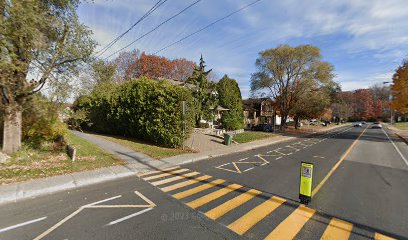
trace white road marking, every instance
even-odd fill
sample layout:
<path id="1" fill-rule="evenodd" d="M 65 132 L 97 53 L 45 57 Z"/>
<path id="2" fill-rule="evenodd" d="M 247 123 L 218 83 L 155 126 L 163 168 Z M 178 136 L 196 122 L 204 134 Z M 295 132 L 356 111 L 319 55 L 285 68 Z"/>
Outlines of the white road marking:
<path id="1" fill-rule="evenodd" d="M 403 155 L 396 145 L 392 140 L 384 129 L 382 129 L 382 130 L 392 144 L 396 150 L 399 154 L 400 156 L 403 160 L 408 167 L 408 161 Z"/>
<path id="2" fill-rule="evenodd" d="M 239 161 L 243 161 L 249 159 L 247 158 L 249 157 L 238 160 Z"/>
<path id="3" fill-rule="evenodd" d="M 122 195 L 120 195 L 109 198 L 95 202 L 82 206 L 78 209 L 51 227 L 35 238 L 32 240 L 39 240 L 43 238 L 69 220 L 78 214 L 83 210 L 85 209 L 104 208 L 108 208 L 106 207 L 112 208 L 116 207 L 121 208 L 121 207 L 125 208 L 130 207 L 134 208 L 147 207 L 152 208 L 156 206 L 155 204 L 143 195 L 137 191 L 133 192 L 140 197 L 148 203 L 150 205 L 96 205 L 98 204 L 116 199 L 122 197 Z"/>
<path id="4" fill-rule="evenodd" d="M 244 172 L 254 169 L 254 167 L 250 167 L 252 168 L 249 168 L 243 171 Z"/>
<path id="5" fill-rule="evenodd" d="M 276 158 L 276 160 L 283 158 L 281 157 L 283 156 Z"/>
<path id="6" fill-rule="evenodd" d="M 1 229 L 0 228 L 0 233 L 8 231 L 14 229 L 24 226 L 34 223 L 41 221 L 47 218 L 46 216 L 44 217 L 35 219 L 21 223 L 11 226 Z"/>
<path id="7" fill-rule="evenodd" d="M 148 208 L 143 210 L 142 210 L 138 212 L 134 213 L 124 217 L 111 222 L 106 225 L 109 226 L 110 226 L 124 221 L 134 217 L 140 215 L 149 211 L 153 209 L 154 208 Z"/>
<path id="8" fill-rule="evenodd" d="M 83 206 L 84 207 L 91 206 L 101 203 L 116 199 L 122 197 L 122 195 L 118 195 L 116 196 L 102 200 L 88 204 Z"/>
<path id="9" fill-rule="evenodd" d="M 227 164 L 223 164 L 221 165 L 216 167 L 216 168 L 221 167 L 232 163 L 225 163 Z"/>

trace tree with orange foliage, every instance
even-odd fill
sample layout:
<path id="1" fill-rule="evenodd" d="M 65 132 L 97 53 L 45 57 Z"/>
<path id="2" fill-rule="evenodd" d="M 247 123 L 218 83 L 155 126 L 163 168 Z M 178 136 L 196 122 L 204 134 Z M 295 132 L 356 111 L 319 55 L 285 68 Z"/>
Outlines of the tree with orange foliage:
<path id="1" fill-rule="evenodd" d="M 392 100 L 391 107 L 401 113 L 408 113 L 408 60 L 403 61 L 403 65 L 398 68 L 393 76 L 393 83 L 391 87 L 393 99 Z"/>

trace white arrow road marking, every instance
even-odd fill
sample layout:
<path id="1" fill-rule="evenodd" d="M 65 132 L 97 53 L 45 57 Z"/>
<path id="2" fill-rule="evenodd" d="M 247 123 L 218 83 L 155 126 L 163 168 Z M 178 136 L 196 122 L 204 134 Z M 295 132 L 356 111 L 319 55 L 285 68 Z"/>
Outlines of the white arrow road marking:
<path id="1" fill-rule="evenodd" d="M 85 209 L 106 208 L 141 208 L 148 207 L 150 210 L 156 206 L 153 202 L 136 190 L 134 193 L 148 203 L 149 204 L 143 205 L 96 205 L 98 204 L 113 200 L 122 197 L 122 195 L 120 195 L 102 200 L 81 206 L 81 207 L 69 215 L 53 226 L 34 239 L 35 240 L 40 240 L 70 219 L 72 218 Z M 139 215 L 143 213 L 144 212 L 140 211 Z M 127 216 L 130 218 L 131 215 Z M 115 221 L 122 220 L 120 219 L 119 219 Z M 131 214 L 135 216 L 137 215 Z"/>
<path id="2" fill-rule="evenodd" d="M 142 210 L 138 212 L 132 214 L 116 220 L 111 222 L 106 225 L 106 226 L 110 226 L 124 221 L 134 217 L 140 215 L 149 211 L 153 209 L 154 208 L 148 208 L 143 210 Z"/>
<path id="3" fill-rule="evenodd" d="M 17 228 L 28 225 L 34 223 L 41 221 L 47 218 L 46 216 L 44 217 L 35 219 L 28 221 L 18 224 L 11 226 L 1 229 L 0 228 L 0 233 L 4 232 Z"/>

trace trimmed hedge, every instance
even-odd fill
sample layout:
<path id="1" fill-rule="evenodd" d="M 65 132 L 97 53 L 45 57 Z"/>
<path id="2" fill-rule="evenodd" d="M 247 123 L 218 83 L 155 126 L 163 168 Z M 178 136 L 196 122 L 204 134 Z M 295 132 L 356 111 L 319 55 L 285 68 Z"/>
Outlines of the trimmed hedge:
<path id="1" fill-rule="evenodd" d="M 75 104 L 77 109 L 85 109 L 88 113 L 88 118 L 91 123 L 87 128 L 96 132 L 127 136 L 150 141 L 160 145 L 171 147 L 179 147 L 191 132 L 194 120 L 194 109 L 188 107 L 185 117 L 185 134 L 183 137 L 183 124 L 182 101 L 186 101 L 188 106 L 192 106 L 192 100 L 191 92 L 183 87 L 172 85 L 164 81 L 158 82 L 142 78 L 129 81 L 119 85 L 106 84 L 99 86 L 88 96 L 84 96 L 77 100 Z"/>

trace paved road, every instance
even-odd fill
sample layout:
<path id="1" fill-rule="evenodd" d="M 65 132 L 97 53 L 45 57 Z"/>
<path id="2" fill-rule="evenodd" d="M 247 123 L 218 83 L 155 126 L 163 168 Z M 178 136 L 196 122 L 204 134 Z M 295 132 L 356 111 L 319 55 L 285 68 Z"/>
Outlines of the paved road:
<path id="1" fill-rule="evenodd" d="M 323 134 L 211 159 L 158 172 L 149 173 L 139 177 L 132 177 L 17 203 L 0 206 L 0 239 L 73 239 L 247 239 L 374 239 L 384 239 L 388 236 L 400 239 L 408 239 L 408 194 L 405 186 L 408 182 L 408 146 L 379 129 L 372 129 L 344 127 L 328 134 Z M 298 203 L 298 189 L 300 160 L 314 163 L 314 176 L 313 181 L 314 197 L 308 208 Z"/>

